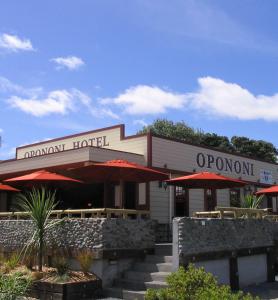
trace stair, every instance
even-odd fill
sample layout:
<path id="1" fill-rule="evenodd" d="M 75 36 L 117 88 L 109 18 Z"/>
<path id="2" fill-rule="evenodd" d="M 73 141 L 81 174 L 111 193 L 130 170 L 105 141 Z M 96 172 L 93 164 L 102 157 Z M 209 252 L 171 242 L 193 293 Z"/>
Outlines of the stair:
<path id="1" fill-rule="evenodd" d="M 167 287 L 166 278 L 171 274 L 172 268 L 172 244 L 157 244 L 155 248 L 155 255 L 147 255 L 143 262 L 137 262 L 128 270 L 123 273 L 121 278 L 116 279 L 112 287 L 104 289 L 104 296 L 111 297 L 128 300 L 143 300 L 147 289 L 152 288 L 156 289 L 163 288 Z"/>

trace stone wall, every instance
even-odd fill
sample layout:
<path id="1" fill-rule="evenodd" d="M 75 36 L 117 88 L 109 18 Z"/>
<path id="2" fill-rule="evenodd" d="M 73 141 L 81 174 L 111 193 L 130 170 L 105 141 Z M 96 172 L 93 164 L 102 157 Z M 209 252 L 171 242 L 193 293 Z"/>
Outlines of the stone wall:
<path id="1" fill-rule="evenodd" d="M 254 248 L 273 246 L 274 244 L 274 229 L 276 230 L 275 224 L 267 220 L 247 219 L 205 219 L 183 218 L 176 218 L 175 221 L 177 223 L 178 235 L 178 249 L 179 253 L 185 256 L 190 255 L 196 255 L 204 253 L 224 251 L 233 251 L 241 249 Z"/>
<path id="2" fill-rule="evenodd" d="M 173 270 L 176 270 L 180 265 L 185 266 L 192 262 L 198 267 L 204 267 L 205 270 L 215 275 L 220 283 L 229 284 L 233 290 L 248 284 L 255 284 L 267 281 L 275 281 L 276 250 L 276 240 L 278 236 L 278 227 L 277 223 L 267 220 L 249 219 L 207 219 L 185 218 L 175 218 L 173 224 Z"/>
<path id="3" fill-rule="evenodd" d="M 150 220 L 109 219 L 103 218 L 86 218 L 82 219 L 68 219 L 63 221 L 63 223 L 50 230 L 47 235 L 47 244 L 48 248 L 64 248 L 71 251 L 86 249 L 105 251 L 106 250 L 141 250 L 154 248 L 155 238 L 155 224 Z M 33 231 L 33 224 L 31 220 L 0 220 L 0 248 L 4 251 L 11 251 L 21 249 L 26 243 L 31 236 Z"/>

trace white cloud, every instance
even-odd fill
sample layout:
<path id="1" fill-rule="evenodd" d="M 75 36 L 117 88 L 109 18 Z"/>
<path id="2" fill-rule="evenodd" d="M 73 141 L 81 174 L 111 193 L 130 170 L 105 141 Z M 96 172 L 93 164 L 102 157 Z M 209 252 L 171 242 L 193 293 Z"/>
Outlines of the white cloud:
<path id="1" fill-rule="evenodd" d="M 110 109 L 101 109 L 100 112 L 103 116 L 108 116 L 114 119 L 118 120 L 120 119 L 119 115 L 115 113 Z"/>
<path id="2" fill-rule="evenodd" d="M 199 86 L 196 92 L 188 93 L 177 93 L 156 87 L 141 85 L 136 86 L 128 89 L 114 98 L 105 98 L 100 100 L 101 105 L 113 105 L 123 108 L 124 113 L 135 115 L 163 114 L 170 109 L 185 109 L 219 117 L 227 117 L 242 120 L 256 120 L 260 119 L 270 121 L 278 121 L 278 93 L 271 95 L 255 95 L 246 89 L 235 83 L 230 83 L 218 78 L 208 77 L 203 77 L 198 79 Z M 147 125 L 143 119 L 139 119 L 132 121 L 136 125 Z"/>
<path id="3" fill-rule="evenodd" d="M 70 70 L 75 70 L 79 68 L 85 64 L 83 60 L 81 58 L 74 56 L 69 56 L 67 57 L 59 57 L 51 59 L 51 61 L 56 63 L 57 65 L 57 69 L 66 68 Z"/>
<path id="4" fill-rule="evenodd" d="M 0 129 L 0 133 L 3 133 L 4 130 L 1 128 Z"/>
<path id="5" fill-rule="evenodd" d="M 134 120 L 133 123 L 134 125 L 147 126 L 148 124 L 142 119 L 137 119 L 139 120 Z"/>
<path id="6" fill-rule="evenodd" d="M 278 94 L 268 96 L 266 95 L 255 95 L 246 89 L 235 83 L 228 83 L 220 79 L 211 77 L 198 78 L 199 90 L 195 93 L 188 94 L 187 97 L 190 103 L 191 108 L 205 112 L 206 114 L 210 114 L 222 117 L 228 117 L 243 120 L 252 120 L 261 119 L 269 121 L 278 121 Z"/>
<path id="7" fill-rule="evenodd" d="M 75 88 L 65 90 L 65 89 L 50 91 L 46 94 L 42 87 L 28 89 L 14 83 L 4 77 L 0 77 L 0 95 L 5 97 L 10 106 L 37 117 L 41 117 L 53 114 L 58 114 L 65 115 L 68 113 L 77 111 L 81 108 L 86 108 L 86 112 L 98 118 L 109 117 L 115 119 L 119 119 L 119 116 L 111 110 L 93 102 L 90 96 Z"/>
<path id="8" fill-rule="evenodd" d="M 11 35 L 5 33 L 0 35 L 0 48 L 5 49 L 9 51 L 15 52 L 22 51 L 33 51 L 35 50 L 32 45 L 31 41 L 28 39 L 22 39 L 15 35 Z"/>
<path id="9" fill-rule="evenodd" d="M 30 114 L 34 116 L 39 117 L 45 116 L 51 114 L 60 114 L 64 115 L 71 111 L 74 111 L 76 107 L 75 104 L 76 100 L 83 101 L 81 97 L 86 95 L 77 90 L 56 90 L 48 93 L 47 97 L 39 99 L 33 98 L 24 98 L 17 96 L 13 96 L 8 99 L 8 102 L 12 107 L 17 108 L 26 113 Z"/>
<path id="10" fill-rule="evenodd" d="M 3 93 L 19 93 L 25 95 L 34 97 L 43 91 L 41 87 L 30 88 L 28 89 L 14 83 L 7 79 L 7 78 L 0 76 L 0 92 Z"/>
<path id="11" fill-rule="evenodd" d="M 133 115 L 158 114 L 165 113 L 169 109 L 177 109 L 182 108 L 186 101 L 185 95 L 171 92 L 154 86 L 138 85 L 139 86 L 132 87 L 126 90 L 121 94 L 114 98 L 106 98 L 99 101 L 103 104 L 114 104 L 124 108 L 124 112 Z"/>

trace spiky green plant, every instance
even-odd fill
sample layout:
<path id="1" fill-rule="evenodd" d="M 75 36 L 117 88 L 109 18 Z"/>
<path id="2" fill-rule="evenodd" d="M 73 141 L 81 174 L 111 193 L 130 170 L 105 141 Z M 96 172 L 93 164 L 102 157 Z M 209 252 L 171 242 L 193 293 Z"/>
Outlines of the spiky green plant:
<path id="1" fill-rule="evenodd" d="M 249 194 L 244 197 L 243 196 L 242 203 L 242 207 L 245 208 L 251 208 L 255 209 L 259 208 L 262 202 L 263 198 L 263 196 L 258 196 L 251 194 Z"/>
<path id="2" fill-rule="evenodd" d="M 43 258 L 45 245 L 45 237 L 47 231 L 61 223 L 62 220 L 50 220 L 51 212 L 54 210 L 58 203 L 56 201 L 56 192 L 49 191 L 42 187 L 39 188 L 34 188 L 26 194 L 21 194 L 19 203 L 20 207 L 25 211 L 29 212 L 34 224 L 34 231 L 30 239 L 26 245 L 24 252 L 24 256 L 29 249 L 36 249 L 38 258 L 38 263 L 39 271 L 42 271 Z"/>

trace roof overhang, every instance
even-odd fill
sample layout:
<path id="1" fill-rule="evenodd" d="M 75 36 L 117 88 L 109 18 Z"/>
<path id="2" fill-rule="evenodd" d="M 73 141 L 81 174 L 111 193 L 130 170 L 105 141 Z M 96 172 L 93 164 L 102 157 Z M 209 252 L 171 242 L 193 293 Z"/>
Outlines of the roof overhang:
<path id="1" fill-rule="evenodd" d="M 145 159 L 143 155 L 127 152 L 103 148 L 91 147 L 82 148 L 55 153 L 42 156 L 23 159 L 2 161 L 0 163 L 0 181 L 11 177 L 18 176 L 25 174 L 31 171 L 39 170 L 44 169 L 55 172 L 56 170 L 61 172 L 66 171 L 72 168 L 85 166 L 93 162 L 102 162 L 115 159 L 123 159 L 131 161 L 139 164 L 146 165 Z"/>

